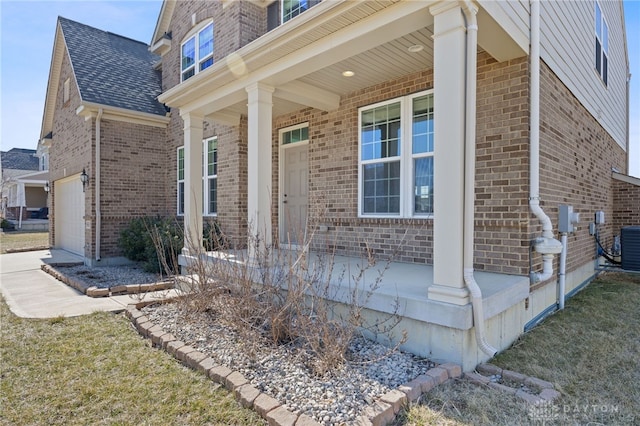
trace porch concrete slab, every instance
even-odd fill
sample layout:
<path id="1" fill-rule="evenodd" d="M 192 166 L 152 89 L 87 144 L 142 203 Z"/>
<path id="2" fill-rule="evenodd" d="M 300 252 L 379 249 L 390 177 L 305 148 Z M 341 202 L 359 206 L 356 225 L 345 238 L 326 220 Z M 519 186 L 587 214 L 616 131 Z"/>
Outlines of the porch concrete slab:
<path id="1" fill-rule="evenodd" d="M 463 330 L 471 329 L 473 325 L 473 312 L 470 304 L 460 306 L 428 299 L 428 289 L 433 283 L 433 269 L 431 265 L 378 261 L 373 265 L 369 265 L 367 259 L 347 256 L 327 256 L 313 252 L 307 261 L 308 269 L 325 268 L 330 261 L 333 265 L 330 281 L 332 288 L 331 297 L 335 300 L 347 303 L 351 301 L 353 287 L 357 285 L 362 295 L 367 293 L 365 306 L 376 311 L 399 314 L 403 317 Z M 485 320 L 491 318 L 521 302 L 529 296 L 529 277 L 477 271 L 474 275 L 482 293 Z M 209 252 L 208 257 L 213 261 L 228 261 L 236 263 L 245 263 L 248 258 L 247 252 L 240 250 L 232 252 Z M 274 250 L 272 264 L 277 268 L 279 262 L 285 266 L 289 255 L 287 250 Z M 356 282 L 351 278 L 359 275 L 363 271 L 361 280 Z M 399 307 L 399 312 L 393 311 L 397 300 Z M 374 283 L 376 288 L 370 292 Z"/>
<path id="2" fill-rule="evenodd" d="M 135 303 L 139 299 L 127 295 L 105 298 L 91 298 L 64 284 L 41 270 L 41 264 L 46 263 L 62 263 L 83 261 L 81 257 L 61 250 L 44 250 L 38 251 L 6 254 L 0 255 L 0 290 L 11 311 L 18 316 L 26 318 L 52 318 L 60 316 L 76 316 L 88 314 L 98 311 L 120 311 L 125 309 L 128 304 Z M 145 300 L 153 296 L 145 295 Z M 163 296 L 167 296 L 167 292 L 162 292 Z"/>

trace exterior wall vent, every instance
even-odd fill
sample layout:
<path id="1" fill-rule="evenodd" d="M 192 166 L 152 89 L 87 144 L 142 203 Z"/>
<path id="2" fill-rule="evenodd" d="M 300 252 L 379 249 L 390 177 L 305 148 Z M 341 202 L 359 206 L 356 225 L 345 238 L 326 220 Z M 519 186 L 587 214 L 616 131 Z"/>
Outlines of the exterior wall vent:
<path id="1" fill-rule="evenodd" d="M 629 226 L 621 228 L 621 249 L 622 247 L 621 265 L 624 270 L 635 271 L 640 271 L 640 226 Z"/>

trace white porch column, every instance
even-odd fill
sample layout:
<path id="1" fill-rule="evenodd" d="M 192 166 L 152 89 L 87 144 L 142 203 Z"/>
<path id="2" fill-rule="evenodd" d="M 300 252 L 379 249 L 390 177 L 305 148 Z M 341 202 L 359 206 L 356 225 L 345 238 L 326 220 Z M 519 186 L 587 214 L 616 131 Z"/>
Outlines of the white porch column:
<path id="1" fill-rule="evenodd" d="M 463 276 L 463 222 L 464 200 L 464 149 L 465 109 L 465 46 L 466 38 L 464 18 L 459 2 L 442 2 L 429 10 L 434 17 L 434 119 L 435 142 L 434 159 L 434 252 L 433 256 L 434 272 L 434 284 L 429 288 L 428 295 L 429 299 L 461 305 L 469 303 L 469 293 L 465 286 Z"/>
<path id="2" fill-rule="evenodd" d="M 181 115 L 184 123 L 184 167 L 185 171 L 184 192 L 184 216 L 185 240 L 182 254 L 187 255 L 192 254 L 197 254 L 197 248 L 202 247 L 202 237 L 203 221 L 202 217 L 203 207 L 202 179 L 203 155 L 203 116 L 192 112 Z"/>
<path id="3" fill-rule="evenodd" d="M 246 88 L 248 95 L 248 195 L 249 255 L 250 259 L 256 259 L 255 249 L 261 249 L 272 244 L 271 205 L 272 187 L 272 95 L 274 91 L 273 87 L 260 83 L 254 83 Z M 259 244 L 254 243 L 257 236 Z"/>

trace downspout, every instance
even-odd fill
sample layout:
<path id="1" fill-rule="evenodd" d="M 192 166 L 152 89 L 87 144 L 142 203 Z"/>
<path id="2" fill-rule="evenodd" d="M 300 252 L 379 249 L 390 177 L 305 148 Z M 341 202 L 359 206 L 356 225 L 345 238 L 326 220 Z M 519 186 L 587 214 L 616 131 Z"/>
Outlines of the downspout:
<path id="1" fill-rule="evenodd" d="M 100 196 L 101 184 L 101 170 L 100 166 L 101 162 L 101 120 L 103 113 L 103 109 L 99 108 L 96 120 L 96 147 L 95 160 L 96 164 L 95 169 L 95 197 L 96 219 L 95 251 L 95 261 L 101 261 L 101 200 Z"/>
<path id="2" fill-rule="evenodd" d="M 482 351 L 492 358 L 498 351 L 488 343 L 485 336 L 482 294 L 474 276 L 473 260 L 474 252 L 474 215 L 475 193 L 475 165 L 476 157 L 475 153 L 476 123 L 476 79 L 477 57 L 477 9 L 470 1 L 466 0 L 463 9 L 467 25 L 466 32 L 466 66 L 465 77 L 466 81 L 465 110 L 465 151 L 464 192 L 463 255 L 463 271 L 464 281 L 470 293 L 473 312 L 474 326 L 477 344 Z"/>
<path id="3" fill-rule="evenodd" d="M 551 220 L 540 207 L 540 121 L 540 0 L 530 0 L 530 7 L 530 110 L 529 114 L 530 120 L 530 160 L 529 164 L 530 184 L 530 192 L 529 203 L 531 211 L 538 219 L 542 226 L 542 236 L 535 239 L 531 242 L 531 250 L 542 254 L 543 262 L 543 269 L 542 273 L 530 271 L 530 279 L 532 283 L 544 281 L 550 278 L 553 274 L 553 262 L 554 254 L 559 254 L 562 250 L 562 245 L 558 240 L 554 239 Z"/>

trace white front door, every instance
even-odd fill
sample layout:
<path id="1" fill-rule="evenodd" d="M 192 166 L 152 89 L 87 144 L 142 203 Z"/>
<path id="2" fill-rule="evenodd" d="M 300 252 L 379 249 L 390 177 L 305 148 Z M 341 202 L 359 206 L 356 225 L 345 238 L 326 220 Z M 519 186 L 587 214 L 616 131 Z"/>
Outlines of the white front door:
<path id="1" fill-rule="evenodd" d="M 282 206 L 281 210 L 282 214 L 280 238 L 282 244 L 298 245 L 304 242 L 307 223 L 308 197 L 308 144 L 304 143 L 297 143 L 284 147 L 282 151 L 284 160 L 282 190 L 281 193 Z"/>

